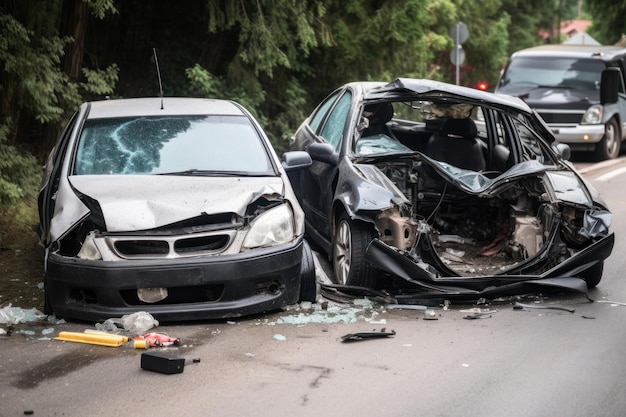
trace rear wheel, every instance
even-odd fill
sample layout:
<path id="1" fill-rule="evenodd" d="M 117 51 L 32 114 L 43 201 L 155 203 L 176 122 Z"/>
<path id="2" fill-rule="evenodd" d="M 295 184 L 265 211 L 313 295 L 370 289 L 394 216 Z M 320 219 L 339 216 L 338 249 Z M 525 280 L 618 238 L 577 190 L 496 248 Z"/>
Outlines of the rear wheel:
<path id="1" fill-rule="evenodd" d="M 374 272 L 364 259 L 365 252 L 373 237 L 373 233 L 372 228 L 362 223 L 353 221 L 344 213 L 339 218 L 334 232 L 332 260 L 335 279 L 338 284 L 371 287 L 374 285 Z"/>
<path id="2" fill-rule="evenodd" d="M 586 281 L 588 288 L 593 288 L 597 286 L 601 280 L 603 273 L 603 268 L 604 262 L 599 262 L 587 270 L 580 273 L 581 278 L 582 278 Z"/>
<path id="3" fill-rule="evenodd" d="M 596 159 L 600 161 L 617 158 L 619 156 L 621 144 L 621 134 L 619 125 L 615 119 L 613 118 L 606 123 L 605 128 L 605 133 L 601 141 L 596 144 Z"/>

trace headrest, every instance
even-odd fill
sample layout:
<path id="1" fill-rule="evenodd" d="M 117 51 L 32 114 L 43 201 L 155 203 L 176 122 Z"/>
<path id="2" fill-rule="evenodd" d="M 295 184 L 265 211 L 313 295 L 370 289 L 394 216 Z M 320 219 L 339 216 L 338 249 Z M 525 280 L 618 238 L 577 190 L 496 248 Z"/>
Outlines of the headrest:
<path id="1" fill-rule="evenodd" d="M 468 118 L 460 119 L 451 119 L 446 120 L 442 127 L 442 131 L 445 136 L 465 138 L 472 139 L 477 136 L 477 128 L 475 124 L 472 119 Z"/>
<path id="2" fill-rule="evenodd" d="M 383 103 L 371 104 L 364 107 L 364 112 L 374 113 L 368 117 L 370 126 L 374 125 L 378 125 L 385 124 L 390 121 L 393 117 L 394 111 L 392 103 L 388 102 Z"/>

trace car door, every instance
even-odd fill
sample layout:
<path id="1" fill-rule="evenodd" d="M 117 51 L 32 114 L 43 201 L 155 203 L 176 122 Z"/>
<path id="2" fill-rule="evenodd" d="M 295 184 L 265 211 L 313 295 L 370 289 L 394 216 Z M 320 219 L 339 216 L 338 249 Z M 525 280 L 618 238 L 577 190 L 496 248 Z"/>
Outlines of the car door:
<path id="1" fill-rule="evenodd" d="M 302 201 L 308 225 L 315 230 L 311 231 L 328 242 L 330 238 L 330 216 L 334 194 L 333 184 L 337 173 L 337 164 L 317 159 L 312 155 L 312 164 L 305 176 L 299 184 L 299 196 Z M 324 102 L 319 106 L 317 111 L 311 118 L 308 126 L 302 127 L 296 135 L 295 141 L 299 148 L 307 150 L 312 143 L 319 143 L 332 148 L 335 153 L 339 153 L 340 148 L 351 105 L 352 97 L 351 91 L 346 89 L 335 92 Z"/>
<path id="2" fill-rule="evenodd" d="M 58 189 L 61 170 L 70 140 L 71 135 L 78 118 L 78 111 L 72 117 L 65 127 L 56 145 L 52 151 L 46 164 L 38 198 L 39 216 L 39 235 L 41 243 L 46 247 L 49 243 L 50 224 L 55 208 L 56 194 Z"/>

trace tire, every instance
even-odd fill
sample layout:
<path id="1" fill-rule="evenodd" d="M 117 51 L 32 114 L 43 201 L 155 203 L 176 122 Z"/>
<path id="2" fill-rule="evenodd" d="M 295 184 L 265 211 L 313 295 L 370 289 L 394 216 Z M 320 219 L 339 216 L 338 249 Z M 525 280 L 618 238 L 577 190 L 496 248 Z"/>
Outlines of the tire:
<path id="1" fill-rule="evenodd" d="M 361 223 L 352 221 L 345 212 L 343 213 L 336 224 L 333 236 L 332 255 L 332 259 L 334 278 L 337 284 L 370 287 L 374 286 L 374 276 L 372 267 L 368 265 L 364 258 L 365 252 L 373 237 L 372 228 Z"/>
<path id="2" fill-rule="evenodd" d="M 306 301 L 315 302 L 317 299 L 317 282 L 313 254 L 309 245 L 306 241 L 304 241 L 303 248 L 303 252 L 301 268 L 300 293 L 299 298 L 299 302 Z"/>
<path id="3" fill-rule="evenodd" d="M 601 280 L 603 274 L 603 270 L 604 262 L 603 261 L 597 263 L 590 268 L 580 273 L 580 277 L 586 281 L 588 288 L 594 288 L 598 285 Z"/>
<path id="4" fill-rule="evenodd" d="M 596 144 L 596 150 L 595 152 L 596 160 L 600 161 L 618 158 L 620 153 L 621 143 L 621 134 L 619 125 L 614 117 L 612 119 L 607 122 L 605 126 L 605 133 L 601 141 Z"/>

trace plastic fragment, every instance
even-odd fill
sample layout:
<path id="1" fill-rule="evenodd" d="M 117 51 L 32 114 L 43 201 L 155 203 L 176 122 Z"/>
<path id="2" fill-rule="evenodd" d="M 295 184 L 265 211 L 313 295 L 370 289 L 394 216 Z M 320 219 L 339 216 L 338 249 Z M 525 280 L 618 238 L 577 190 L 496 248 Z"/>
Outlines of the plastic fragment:
<path id="1" fill-rule="evenodd" d="M 383 329 L 379 332 L 371 331 L 373 332 L 360 332 L 347 334 L 341 337 L 342 342 L 350 342 L 381 338 L 393 337 L 396 333 L 393 329 L 391 332 L 387 332 Z"/>

